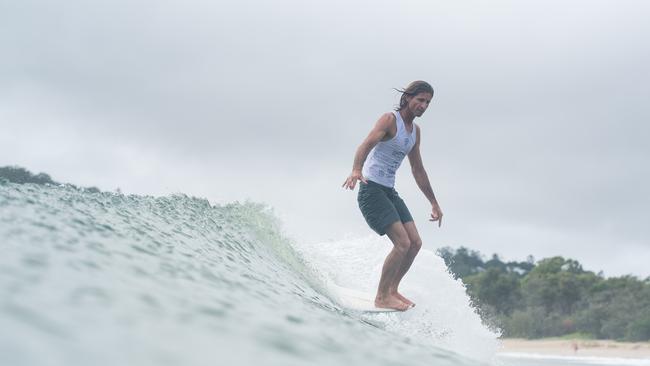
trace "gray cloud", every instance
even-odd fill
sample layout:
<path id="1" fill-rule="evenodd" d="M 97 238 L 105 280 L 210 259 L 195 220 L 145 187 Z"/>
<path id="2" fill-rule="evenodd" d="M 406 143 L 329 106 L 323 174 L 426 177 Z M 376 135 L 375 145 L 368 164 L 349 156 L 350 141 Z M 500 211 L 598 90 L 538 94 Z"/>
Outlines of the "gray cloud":
<path id="1" fill-rule="evenodd" d="M 488 253 L 497 251 L 508 257 L 569 255 L 609 274 L 633 273 L 650 276 L 645 261 L 650 231 L 645 224 L 650 172 L 647 167 L 650 108 L 646 101 L 650 91 L 648 3 L 640 1 L 536 2 L 447 3 L 425 2 L 302 2 L 289 0 L 277 2 L 246 1 L 234 3 L 191 1 L 183 4 L 139 1 L 41 3 L 26 1 L 0 4 L 0 164 L 18 164 L 48 173 L 60 180 L 140 193 L 161 194 L 180 191 L 220 201 L 251 199 L 270 202 L 284 219 L 289 233 L 303 240 L 322 240 L 370 233 L 357 210 L 353 194 L 339 189 L 351 166 L 354 151 L 377 118 L 398 101 L 393 89 L 416 79 L 430 80 L 437 92 L 431 107 L 421 120 L 424 160 L 447 217 L 443 230 L 432 229 L 425 220 L 429 209 L 404 164 L 397 187 L 410 205 L 427 246 L 464 244 Z"/>

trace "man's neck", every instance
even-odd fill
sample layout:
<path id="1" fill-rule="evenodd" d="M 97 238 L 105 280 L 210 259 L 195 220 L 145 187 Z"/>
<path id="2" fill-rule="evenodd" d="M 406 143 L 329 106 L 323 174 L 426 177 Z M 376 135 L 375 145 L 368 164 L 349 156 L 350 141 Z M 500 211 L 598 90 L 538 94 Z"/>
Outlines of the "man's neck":
<path id="1" fill-rule="evenodd" d="M 413 121 L 415 117 L 416 116 L 406 109 L 403 109 L 399 111 L 403 121 L 408 124 L 414 123 L 413 122 Z"/>

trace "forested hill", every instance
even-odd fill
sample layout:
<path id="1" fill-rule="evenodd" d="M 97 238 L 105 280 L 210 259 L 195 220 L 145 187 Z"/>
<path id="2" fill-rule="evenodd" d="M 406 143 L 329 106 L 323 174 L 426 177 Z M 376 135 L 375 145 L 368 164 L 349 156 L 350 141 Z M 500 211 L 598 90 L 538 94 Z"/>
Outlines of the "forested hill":
<path id="1" fill-rule="evenodd" d="M 44 185 L 48 184 L 53 185 L 59 185 L 64 184 L 54 181 L 48 174 L 44 173 L 34 174 L 25 168 L 17 166 L 5 166 L 0 168 L 0 180 L 5 180 L 12 183 L 23 184 L 27 184 L 27 183 Z M 83 189 L 93 192 L 101 192 L 97 187 L 84 187 Z M 74 184 L 66 183 L 65 184 L 76 187 Z"/>
<path id="2" fill-rule="evenodd" d="M 485 322 L 502 330 L 504 336 L 511 337 L 537 338 L 573 334 L 584 337 L 633 341 L 650 340 L 650 277 L 643 280 L 630 276 L 604 278 L 603 274 L 585 270 L 578 261 L 561 257 L 546 258 L 535 262 L 531 256 L 524 262 L 503 262 L 496 254 L 486 261 L 480 253 L 463 247 L 456 249 L 446 247 L 438 250 L 455 277 L 462 279 L 472 300 L 479 310 Z"/>

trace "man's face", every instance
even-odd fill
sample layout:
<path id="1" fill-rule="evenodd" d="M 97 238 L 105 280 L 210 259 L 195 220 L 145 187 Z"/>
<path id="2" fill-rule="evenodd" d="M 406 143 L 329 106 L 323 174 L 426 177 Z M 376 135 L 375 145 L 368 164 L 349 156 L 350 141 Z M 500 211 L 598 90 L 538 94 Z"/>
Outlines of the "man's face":
<path id="1" fill-rule="evenodd" d="M 425 112 L 429 105 L 433 96 L 433 95 L 429 93 L 424 92 L 418 94 L 414 96 L 409 99 L 407 99 L 408 101 L 407 107 L 416 117 L 420 117 Z"/>

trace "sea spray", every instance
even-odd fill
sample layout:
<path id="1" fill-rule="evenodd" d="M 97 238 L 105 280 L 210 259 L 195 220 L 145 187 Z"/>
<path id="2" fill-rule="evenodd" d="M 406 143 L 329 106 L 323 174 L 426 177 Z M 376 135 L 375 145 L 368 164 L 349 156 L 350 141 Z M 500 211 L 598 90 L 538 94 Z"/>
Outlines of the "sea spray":
<path id="1" fill-rule="evenodd" d="M 456 348 L 462 355 L 445 350 L 446 344 L 419 340 L 431 334 L 437 339 L 462 331 L 452 324 L 432 322 L 436 317 L 412 312 L 401 314 L 394 320 L 365 319 L 348 313 L 329 298 L 321 287 L 323 274 L 305 258 L 314 259 L 315 252 L 293 250 L 298 244 L 286 239 L 271 211 L 264 206 L 252 203 L 212 205 L 206 200 L 180 195 L 154 197 L 92 191 L 66 185 L 15 184 L 4 181 L 0 186 L 0 365 L 110 365 L 121 364 L 144 365 L 306 365 L 400 365 L 477 365 Z M 418 259 L 403 289 L 418 299 L 422 310 L 440 311 L 427 296 L 438 277 L 428 277 L 426 286 L 413 279 L 432 275 L 419 269 Z M 376 268 L 365 267 L 383 254 L 375 249 L 368 258 L 356 255 L 359 271 L 367 271 L 366 281 L 378 273 Z M 361 279 L 351 276 L 349 285 Z M 423 326 L 418 318 L 431 324 Z"/>
<path id="2" fill-rule="evenodd" d="M 402 281 L 400 291 L 416 303 L 416 307 L 403 313 L 365 314 L 365 318 L 379 324 L 386 330 L 415 341 L 448 349 L 478 360 L 490 359 L 496 351 L 498 334 L 491 331 L 484 326 L 479 316 L 471 305 L 463 284 L 451 276 L 443 260 L 429 249 L 422 248 L 411 268 Z M 298 249 L 307 260 L 321 275 L 327 282 L 331 281 L 336 285 L 364 292 L 372 296 L 376 293 L 383 262 L 393 245 L 386 237 L 369 236 L 360 238 L 350 237 L 343 240 L 299 245 Z"/>

